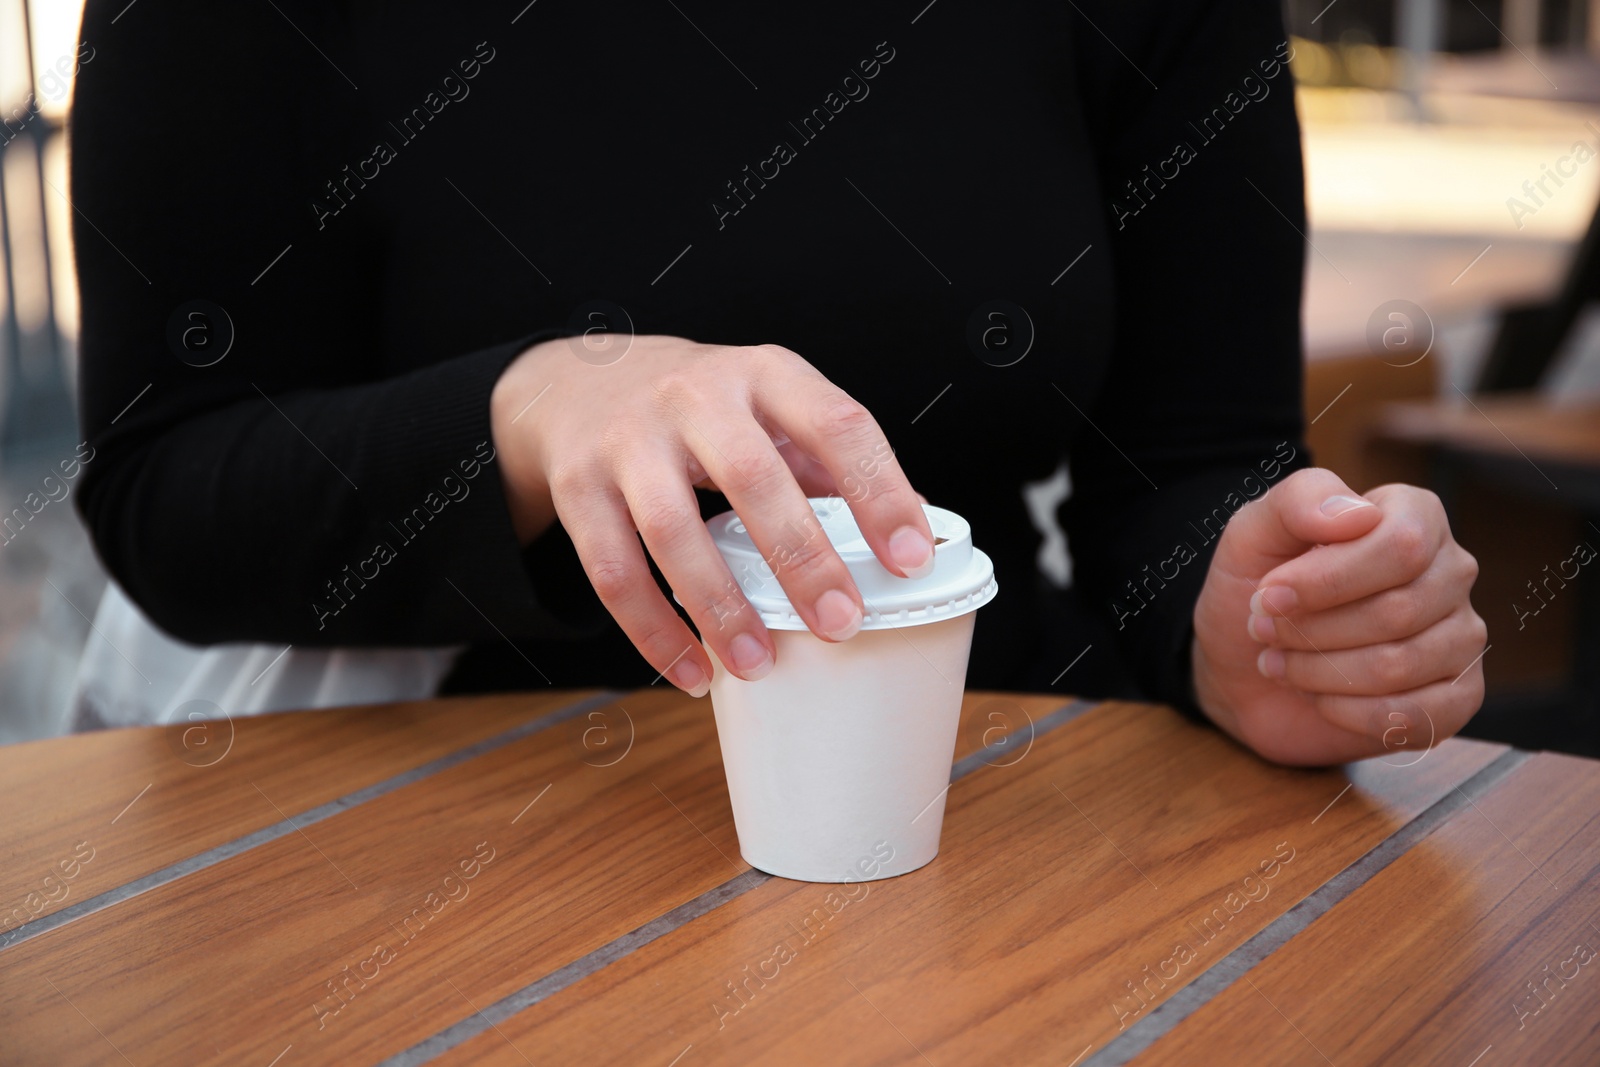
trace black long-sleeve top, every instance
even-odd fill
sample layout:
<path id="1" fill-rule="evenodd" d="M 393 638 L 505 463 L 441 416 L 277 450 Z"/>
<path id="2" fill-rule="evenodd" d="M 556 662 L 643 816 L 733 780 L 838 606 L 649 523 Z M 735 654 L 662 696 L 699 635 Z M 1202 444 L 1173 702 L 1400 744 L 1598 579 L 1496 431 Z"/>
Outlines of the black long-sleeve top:
<path id="1" fill-rule="evenodd" d="M 515 0 L 453 11 L 428 3 L 126 4 L 89 0 L 81 34 L 95 55 L 80 71 L 71 123 L 71 180 L 82 304 L 81 418 L 95 453 L 77 499 L 107 568 L 159 626 L 190 642 L 277 641 L 299 646 L 469 644 L 454 687 L 643 682 L 653 676 L 598 604 L 560 527 L 520 548 L 492 457 L 488 399 L 497 375 L 532 341 L 583 329 L 600 300 L 616 326 L 722 344 L 778 343 L 798 352 L 875 413 L 915 486 L 933 502 L 967 516 L 996 564 L 1002 593 L 980 613 L 970 685 L 1042 688 L 1088 644 L 1096 650 L 1059 688 L 1083 691 L 1119 651 L 1143 694 L 1192 707 L 1187 653 L 1193 608 L 1221 522 L 1274 477 L 1302 465 L 1298 312 L 1305 223 L 1298 133 L 1281 16 L 1273 0 L 1082 0 L 1078 3 L 603 4 Z M 1073 492 L 1060 514 L 1077 569 L 1069 595 L 1036 578 L 1039 537 L 1020 492 L 1066 458 Z"/>

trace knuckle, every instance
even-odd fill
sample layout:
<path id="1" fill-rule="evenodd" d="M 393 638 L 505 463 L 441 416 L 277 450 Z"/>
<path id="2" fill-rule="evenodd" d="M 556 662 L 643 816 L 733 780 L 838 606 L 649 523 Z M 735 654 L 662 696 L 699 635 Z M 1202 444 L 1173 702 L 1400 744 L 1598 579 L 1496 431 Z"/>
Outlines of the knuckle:
<path id="1" fill-rule="evenodd" d="M 780 364 L 799 359 L 797 354 L 783 346 L 773 343 L 765 343 L 751 346 L 744 350 L 748 355 L 772 364 Z"/>
<path id="2" fill-rule="evenodd" d="M 592 471 L 585 463 L 567 462 L 554 467 L 547 478 L 553 499 L 570 499 L 593 487 L 596 481 Z"/>
<path id="3" fill-rule="evenodd" d="M 754 493 L 765 495 L 779 490 L 786 481 L 793 482 L 793 476 L 784 460 L 770 444 L 752 441 L 730 446 L 723 456 L 732 470 Z"/>
<path id="4" fill-rule="evenodd" d="M 1425 570 L 1433 557 L 1433 539 L 1426 524 L 1414 518 L 1396 519 L 1388 539 L 1388 549 L 1409 573 L 1418 574 Z"/>
<path id="5" fill-rule="evenodd" d="M 642 655 L 653 664 L 658 661 L 665 662 L 678 654 L 684 643 L 679 624 L 660 621 L 653 618 L 637 628 L 637 633 L 632 642 Z"/>
<path id="6" fill-rule="evenodd" d="M 639 572 L 632 563 L 615 557 L 603 556 L 591 561 L 585 569 L 587 577 L 602 602 L 610 604 L 627 600 L 639 582 Z"/>
<path id="7" fill-rule="evenodd" d="M 1358 720 L 1363 726 L 1363 734 L 1379 742 L 1385 752 L 1404 744 L 1412 724 L 1411 717 L 1391 700 L 1367 698 L 1361 701 L 1361 714 Z"/>
<path id="8" fill-rule="evenodd" d="M 882 512 L 893 512 L 898 508 L 904 508 L 907 513 L 914 513 L 920 510 L 920 504 L 916 492 L 904 478 L 883 478 L 876 475 L 883 473 L 881 469 L 870 475 L 863 475 L 861 479 L 863 485 L 870 482 L 874 503 Z"/>
<path id="9" fill-rule="evenodd" d="M 1416 593 L 1408 589 L 1392 590 L 1380 600 L 1380 618 L 1388 632 L 1400 635 L 1409 635 L 1415 632 L 1422 621 L 1423 615 L 1421 599 Z"/>
<path id="10" fill-rule="evenodd" d="M 662 496 L 650 496 L 639 501 L 632 510 L 635 525 L 647 543 L 666 547 L 679 543 L 692 528 L 689 510 L 677 502 Z"/>
<path id="11" fill-rule="evenodd" d="M 1443 687 L 1442 693 L 1435 702 L 1434 709 L 1439 715 L 1436 724 L 1437 740 L 1441 742 L 1457 733 L 1480 707 L 1483 696 L 1482 679 L 1470 674 L 1456 684 Z"/>
<path id="12" fill-rule="evenodd" d="M 1343 602 L 1345 589 L 1348 580 L 1338 568 L 1319 567 L 1308 570 L 1302 578 L 1296 579 L 1297 583 L 1302 584 L 1304 592 L 1301 598 L 1301 610 L 1306 610 L 1307 593 L 1313 603 L 1335 604 Z"/>
<path id="13" fill-rule="evenodd" d="M 1402 496 L 1416 502 L 1424 507 L 1440 503 L 1439 497 L 1432 491 L 1424 487 L 1405 482 L 1389 483 L 1388 488 Z"/>
<path id="14" fill-rule="evenodd" d="M 820 404 L 813 416 L 813 430 L 822 438 L 854 440 L 877 430 L 876 422 L 864 405 L 847 395 L 840 393 Z"/>
<path id="15" fill-rule="evenodd" d="M 651 384 L 652 397 L 660 405 L 675 407 L 696 393 L 695 377 L 692 371 L 685 367 L 676 367 L 665 371 L 654 378 Z"/>
<path id="16" fill-rule="evenodd" d="M 1419 703 L 1406 697 L 1389 697 L 1370 701 L 1374 728 L 1372 732 L 1381 742 L 1385 750 L 1391 751 L 1429 748 L 1438 741 L 1438 734 L 1433 715 Z"/>
<path id="17" fill-rule="evenodd" d="M 1374 651 L 1372 669 L 1374 677 L 1380 686 L 1390 690 L 1405 688 L 1411 679 L 1417 664 L 1416 651 L 1406 642 L 1393 642 L 1377 646 Z"/>
<path id="18" fill-rule="evenodd" d="M 1275 502 L 1272 494 L 1288 483 L 1286 479 L 1269 488 L 1267 492 L 1258 497 L 1246 501 L 1244 505 L 1235 515 L 1235 519 L 1247 514 L 1258 518 L 1261 512 L 1266 511 L 1270 514 Z M 1234 525 L 1232 521 L 1227 525 Z"/>
<path id="19" fill-rule="evenodd" d="M 686 604 L 696 605 L 690 611 L 697 620 L 703 632 L 725 629 L 729 623 L 741 615 L 748 603 L 736 583 L 729 578 L 718 595 L 708 592 L 697 599 L 684 598 Z"/>
<path id="20" fill-rule="evenodd" d="M 1411 487 L 1421 510 L 1437 519 L 1441 524 L 1448 528 L 1447 512 L 1444 507 L 1442 499 L 1434 491 L 1419 487 Z"/>
<path id="21" fill-rule="evenodd" d="M 826 565 L 831 552 L 824 547 L 825 538 L 811 537 L 787 536 L 776 544 L 771 555 L 773 573 L 806 574 L 815 573 Z"/>

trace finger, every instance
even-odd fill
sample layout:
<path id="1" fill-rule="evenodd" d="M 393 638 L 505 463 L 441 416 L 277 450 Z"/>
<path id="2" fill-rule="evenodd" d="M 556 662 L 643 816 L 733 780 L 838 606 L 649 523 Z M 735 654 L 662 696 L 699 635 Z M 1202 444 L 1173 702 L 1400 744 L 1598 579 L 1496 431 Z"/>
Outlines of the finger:
<path id="1" fill-rule="evenodd" d="M 934 542 L 931 527 L 917 497 L 876 420 L 866 408 L 791 353 L 781 351 L 754 380 L 753 398 L 761 415 L 778 427 L 830 472 L 843 497 L 847 500 L 865 540 L 885 567 L 900 576 L 919 577 L 932 571 Z"/>
<path id="2" fill-rule="evenodd" d="M 1314 707 L 1325 721 L 1366 739 L 1370 749 L 1363 755 L 1382 755 L 1390 762 L 1418 763 L 1423 752 L 1459 732 L 1481 706 L 1484 690 L 1481 660 L 1456 681 L 1439 681 L 1402 693 L 1378 697 L 1320 694 L 1313 698 Z"/>
<path id="3" fill-rule="evenodd" d="M 660 460 L 634 456 L 620 464 L 619 485 L 633 522 L 650 553 L 707 644 L 713 648 L 721 662 L 747 681 L 755 681 L 769 673 L 775 662 L 775 650 L 766 628 L 739 588 L 700 517 L 698 505 L 683 475 Z"/>
<path id="4" fill-rule="evenodd" d="M 831 641 L 844 641 L 858 633 L 864 618 L 862 601 L 847 568 L 834 549 L 812 507 L 773 442 L 749 414 L 735 415 L 706 406 L 696 407 L 677 405 L 686 423 L 683 438 L 735 509 L 766 563 L 807 627 L 818 636 Z"/>
<path id="5" fill-rule="evenodd" d="M 1280 648 L 1304 651 L 1347 649 L 1398 640 L 1417 634 L 1445 618 L 1465 603 L 1478 571 L 1475 559 L 1452 541 L 1436 556 L 1432 565 L 1419 578 L 1350 603 L 1317 612 L 1295 614 L 1286 619 L 1251 613 L 1247 632 L 1258 642 Z"/>
<path id="6" fill-rule="evenodd" d="M 1287 562 L 1265 575 L 1259 583 L 1261 592 L 1252 601 L 1253 612 L 1272 615 L 1317 611 L 1351 602 L 1412 581 L 1427 570 L 1449 534 L 1448 520 L 1435 494 L 1409 486 L 1394 486 L 1372 491 L 1377 521 L 1371 530 L 1357 540 L 1332 543 Z"/>
<path id="7" fill-rule="evenodd" d="M 1362 537 L 1377 525 L 1380 515 L 1370 502 L 1361 497 L 1331 471 L 1313 468 L 1294 472 L 1260 498 L 1243 507 L 1226 525 L 1217 560 L 1227 573 L 1256 578 L 1308 553 L 1314 546 L 1349 541 Z"/>
<path id="8" fill-rule="evenodd" d="M 585 571 L 600 600 L 645 659 L 675 685 L 697 698 L 708 692 L 712 667 L 697 638 L 663 597 L 651 573 L 622 502 L 600 489 L 564 493 L 553 486 L 552 493 L 558 516 L 571 539 Z"/>
<path id="9" fill-rule="evenodd" d="M 1258 656 L 1258 670 L 1266 677 L 1278 680 L 1299 691 L 1307 694 L 1325 693 L 1358 696 L 1380 696 L 1402 692 L 1442 679 L 1448 681 L 1461 672 L 1484 647 L 1487 627 L 1474 611 L 1464 606 L 1427 630 L 1406 639 L 1341 650 L 1301 651 L 1266 648 Z"/>
<path id="10" fill-rule="evenodd" d="M 777 443 L 778 449 L 805 495 L 809 497 L 824 497 L 841 496 L 840 491 L 830 471 L 822 464 L 791 441 Z"/>
<path id="11" fill-rule="evenodd" d="M 818 462 L 790 442 L 779 441 L 774 444 L 794 475 L 803 492 L 809 497 L 831 497 L 841 495 L 830 472 Z M 693 474 L 695 488 L 721 492 L 718 486 L 700 470 Z"/>
<path id="12" fill-rule="evenodd" d="M 829 474 L 829 470 L 790 441 L 787 436 L 776 438 L 773 443 L 793 474 L 805 496 L 838 496 L 838 486 L 834 484 L 834 475 Z M 696 461 L 690 461 L 690 479 L 696 490 L 709 490 L 713 493 L 723 493 Z"/>

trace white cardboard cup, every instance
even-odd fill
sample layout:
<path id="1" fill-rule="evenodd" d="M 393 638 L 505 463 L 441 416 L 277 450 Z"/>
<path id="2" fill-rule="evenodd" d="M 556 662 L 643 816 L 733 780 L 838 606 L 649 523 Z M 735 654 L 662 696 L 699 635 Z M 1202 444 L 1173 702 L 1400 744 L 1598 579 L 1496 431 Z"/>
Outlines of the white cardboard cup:
<path id="1" fill-rule="evenodd" d="M 712 534 L 736 575 L 755 578 L 745 592 L 772 632 L 777 654 L 773 672 L 755 683 L 733 676 L 708 648 L 714 667 L 711 695 L 741 853 L 753 867 L 782 877 L 815 882 L 865 881 L 902 875 L 928 864 L 937 854 L 977 606 L 997 591 L 989 559 L 973 547 L 966 521 L 943 509 L 926 508 L 939 544 L 933 573 L 922 579 L 899 579 L 881 566 L 866 548 L 841 500 L 812 500 L 822 527 L 843 556 L 868 604 L 868 623 L 846 642 L 824 642 L 803 628 L 768 569 L 740 573 L 749 539 L 734 515 L 711 519 Z"/>

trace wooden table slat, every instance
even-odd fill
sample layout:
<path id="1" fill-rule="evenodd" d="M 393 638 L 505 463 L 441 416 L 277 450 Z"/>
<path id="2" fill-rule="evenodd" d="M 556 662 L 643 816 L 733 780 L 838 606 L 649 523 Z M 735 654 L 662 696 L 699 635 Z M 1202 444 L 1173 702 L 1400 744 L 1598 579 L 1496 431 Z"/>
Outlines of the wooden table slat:
<path id="1" fill-rule="evenodd" d="M 739 856 L 709 706 L 663 688 L 628 695 L 616 703 L 633 730 L 612 749 L 583 748 L 584 719 L 534 735 L 33 939 L 0 954 L 0 1030 L 29 1052 L 29 1062 L 121 1062 L 111 1043 L 136 1062 L 180 1062 L 217 1055 L 227 1062 L 267 1062 L 292 1043 L 296 1064 L 372 1062 L 409 1046 L 502 997 L 749 870 Z M 962 756 L 1063 705 L 1065 698 L 974 694 L 965 701 L 958 751 Z"/>
<path id="2" fill-rule="evenodd" d="M 914 875 L 857 888 L 854 902 L 832 887 L 774 879 L 461 1043 L 433 1062 L 523 1065 L 525 1055 L 539 1062 L 668 1063 L 691 1046 L 694 1065 L 751 1062 L 1061 1064 L 1101 1046 L 1505 751 L 1502 746 L 1454 739 L 1407 768 L 1371 761 L 1340 771 L 1304 772 L 1266 764 L 1209 729 L 1188 723 L 1164 708 L 1108 704 L 1037 740 L 1025 759 L 983 769 L 951 788 L 941 858 Z M 1201 946 L 1174 980 L 1146 979 L 1185 937 Z M 467 976 L 460 991 L 483 1007 L 493 995 Z"/>
<path id="3" fill-rule="evenodd" d="M 10 813 L 0 836 L 0 945 L 9 931 L 192 856 L 414 768 L 596 694 L 585 690 L 437 700 L 311 713 L 289 712 L 214 722 L 103 731 L 0 747 L 0 810 Z"/>
<path id="4" fill-rule="evenodd" d="M 1600 826 L 1600 777 L 1593 762 L 1543 753 L 1528 760 L 1490 793 L 1457 811 L 1449 822 L 1202 1008 L 1135 1061 L 1140 1067 L 1229 1061 L 1238 1048 L 1249 1048 L 1256 1062 L 1290 1065 L 1378 1063 L 1600 1064 Z"/>

